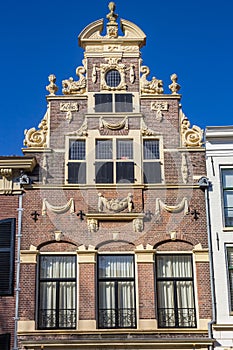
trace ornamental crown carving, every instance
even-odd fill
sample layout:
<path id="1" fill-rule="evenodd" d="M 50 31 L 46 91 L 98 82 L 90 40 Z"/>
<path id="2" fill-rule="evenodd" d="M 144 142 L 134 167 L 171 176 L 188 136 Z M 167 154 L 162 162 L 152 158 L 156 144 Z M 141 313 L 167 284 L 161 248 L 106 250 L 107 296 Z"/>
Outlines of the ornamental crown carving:
<path id="1" fill-rule="evenodd" d="M 49 108 L 48 108 L 44 117 L 41 122 L 38 126 L 39 130 L 36 130 L 34 127 L 24 131 L 25 137 L 24 141 L 24 145 L 28 147 L 41 147 L 45 148 L 49 145 L 47 145 L 48 129 L 48 120 Z"/>
<path id="2" fill-rule="evenodd" d="M 195 125 L 194 124 L 192 128 L 190 128 L 190 123 L 188 119 L 185 115 L 181 109 L 180 111 L 181 131 L 181 139 L 182 145 L 183 147 L 194 148 L 198 148 L 202 147 L 203 143 L 202 141 L 203 139 L 203 130 L 199 127 Z"/>
<path id="3" fill-rule="evenodd" d="M 79 36 L 79 44 L 82 48 L 86 49 L 87 44 L 88 47 L 93 46 L 93 48 L 97 45 L 107 43 L 110 39 L 112 42 L 114 45 L 114 40 L 120 37 L 122 43 L 131 46 L 136 46 L 140 48 L 145 45 L 146 41 L 146 35 L 138 26 L 131 22 L 126 20 L 121 19 L 120 22 L 121 30 L 123 34 L 122 36 L 119 35 L 117 19 L 118 19 L 118 15 L 115 12 L 116 7 L 114 2 L 110 2 L 108 6 L 110 12 L 106 16 L 108 20 L 107 27 L 107 35 L 100 35 L 103 31 L 104 20 L 103 19 L 93 22 L 83 29 Z"/>

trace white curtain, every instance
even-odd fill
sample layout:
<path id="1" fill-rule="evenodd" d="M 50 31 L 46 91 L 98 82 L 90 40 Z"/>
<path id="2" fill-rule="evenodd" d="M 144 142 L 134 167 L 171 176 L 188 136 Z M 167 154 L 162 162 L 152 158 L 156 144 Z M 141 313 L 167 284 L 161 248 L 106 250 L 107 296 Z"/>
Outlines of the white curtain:
<path id="1" fill-rule="evenodd" d="M 72 322 L 73 309 L 75 311 L 76 299 L 76 281 L 74 280 L 75 276 L 75 256 L 41 256 L 40 275 L 40 309 L 43 315 L 42 324 L 43 327 L 47 328 L 56 327 L 56 319 L 59 324 L 59 327 L 69 327 Z M 63 281 L 60 279 L 66 279 Z M 59 322 L 57 319 L 59 316 Z"/>
<path id="2" fill-rule="evenodd" d="M 129 279 L 134 278 L 134 265 L 132 256 L 99 256 L 99 304 L 101 323 L 106 327 L 132 327 L 134 324 L 134 311 L 135 307 L 134 294 L 134 280 L 121 280 L 124 279 Z"/>
<path id="3" fill-rule="evenodd" d="M 161 322 L 165 326 L 171 327 L 177 325 L 177 321 L 179 326 L 193 327 L 195 322 L 194 312 L 193 314 L 194 306 L 192 273 L 192 263 L 191 256 L 185 255 L 164 255 L 157 257 L 157 274 L 158 280 L 157 284 L 158 288 L 158 304 Z"/>

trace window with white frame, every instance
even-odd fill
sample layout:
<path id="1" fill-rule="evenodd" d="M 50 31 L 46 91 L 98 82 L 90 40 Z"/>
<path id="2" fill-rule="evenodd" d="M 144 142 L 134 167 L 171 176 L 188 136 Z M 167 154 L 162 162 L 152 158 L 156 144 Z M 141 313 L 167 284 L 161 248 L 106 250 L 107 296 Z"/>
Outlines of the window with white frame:
<path id="1" fill-rule="evenodd" d="M 132 112 L 133 110 L 133 98 L 132 94 L 128 93 L 97 93 L 94 95 L 95 101 L 95 112 L 98 113 L 111 113 Z M 111 78 L 111 82 L 113 83 L 113 81 Z"/>
<path id="2" fill-rule="evenodd" d="M 68 168 L 68 183 L 73 184 L 85 184 L 86 182 L 86 140 L 80 139 L 78 140 L 70 140 L 69 143 L 69 147 Z"/>
<path id="3" fill-rule="evenodd" d="M 143 167 L 144 179 L 144 183 L 160 183 L 161 181 L 161 166 L 160 153 L 159 140 L 157 139 L 144 139 L 143 142 Z"/>
<path id="4" fill-rule="evenodd" d="M 192 257 L 191 255 L 165 254 L 156 256 L 157 301 L 158 319 L 158 326 L 161 328 L 191 328 L 196 327 L 196 318 L 194 296 L 194 287 L 193 274 Z"/>
<path id="5" fill-rule="evenodd" d="M 231 167 L 231 169 L 224 168 L 221 170 L 222 174 L 222 183 L 223 197 L 224 217 L 224 222 L 226 227 L 233 227 L 233 170 Z"/>
<path id="6" fill-rule="evenodd" d="M 99 255 L 98 258 L 98 328 L 135 328 L 136 326 L 135 289 L 135 280 L 134 259 L 134 255 Z"/>
<path id="7" fill-rule="evenodd" d="M 98 185 L 98 183 L 134 183 L 134 160 L 133 139 L 118 139 L 112 138 L 110 139 L 96 139 L 95 150 L 95 181 Z"/>
<path id="8" fill-rule="evenodd" d="M 38 293 L 39 297 L 38 318 L 38 329 L 71 329 L 76 328 L 76 286 L 77 282 L 76 277 L 76 256 L 72 255 L 41 255 L 39 258 L 39 288 Z"/>
<path id="9" fill-rule="evenodd" d="M 228 278 L 229 288 L 230 306 L 230 311 L 233 312 L 233 247 L 227 247 L 227 253 L 228 271 Z"/>

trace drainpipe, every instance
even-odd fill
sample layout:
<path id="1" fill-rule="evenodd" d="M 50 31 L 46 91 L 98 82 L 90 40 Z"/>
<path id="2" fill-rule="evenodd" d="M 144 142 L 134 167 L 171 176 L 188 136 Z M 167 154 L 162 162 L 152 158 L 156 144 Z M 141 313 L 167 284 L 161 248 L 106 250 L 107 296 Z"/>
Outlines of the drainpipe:
<path id="1" fill-rule="evenodd" d="M 18 207 L 17 212 L 18 210 L 18 229 L 16 237 L 17 239 L 17 245 L 16 266 L 16 277 L 15 298 L 15 307 L 14 328 L 14 345 L 13 350 L 18 350 L 18 331 L 19 309 L 19 304 L 20 282 L 20 257 L 22 229 L 22 218 L 23 208 L 22 204 L 23 198 L 23 185 L 27 184 L 29 183 L 29 179 L 26 174 L 22 174 L 19 180 L 20 185 L 22 193 L 19 196 Z"/>
<path id="2" fill-rule="evenodd" d="M 208 242 L 209 250 L 210 272 L 211 293 L 212 307 L 212 318 L 210 322 L 208 324 L 208 334 L 209 338 L 213 339 L 213 330 L 212 326 L 216 323 L 216 303 L 215 282 L 214 270 L 213 259 L 212 239 L 211 228 L 210 212 L 209 195 L 209 189 L 211 184 L 207 177 L 201 177 L 198 182 L 199 185 L 202 190 L 204 190 L 205 194 L 206 215 L 207 223 L 207 228 Z M 209 348 L 211 350 L 213 349 L 213 345 L 209 346 Z"/>

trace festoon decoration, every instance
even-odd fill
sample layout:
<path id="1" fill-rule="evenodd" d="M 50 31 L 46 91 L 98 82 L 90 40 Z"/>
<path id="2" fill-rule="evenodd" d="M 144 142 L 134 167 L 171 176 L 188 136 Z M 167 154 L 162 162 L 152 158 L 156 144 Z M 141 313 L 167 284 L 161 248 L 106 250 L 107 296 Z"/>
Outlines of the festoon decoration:
<path id="1" fill-rule="evenodd" d="M 60 206 L 56 206 L 52 205 L 48 202 L 46 198 L 43 199 L 42 210 L 42 216 L 46 216 L 47 214 L 47 210 L 48 210 L 54 213 L 58 214 L 62 214 L 68 211 L 72 214 L 75 212 L 74 205 L 74 199 L 72 198 L 64 205 Z"/>
<path id="2" fill-rule="evenodd" d="M 119 130 L 124 128 L 124 129 L 128 130 L 128 117 L 126 116 L 123 120 L 117 123 L 110 123 L 103 119 L 103 117 L 100 117 L 99 122 L 99 128 L 102 129 L 106 128 L 112 130 Z"/>
<path id="3" fill-rule="evenodd" d="M 156 198 L 156 199 L 155 218 L 157 219 L 160 217 L 161 213 L 162 210 L 166 211 L 170 213 L 178 213 L 184 210 L 184 214 L 187 215 L 188 215 L 189 211 L 188 201 L 186 197 L 184 197 L 179 204 L 173 206 L 165 204 L 160 198 Z"/>
<path id="4" fill-rule="evenodd" d="M 48 147 L 47 143 L 48 129 L 49 106 L 48 106 L 47 110 L 41 122 L 38 126 L 39 130 L 36 130 L 34 127 L 29 129 L 28 131 L 27 128 L 24 132 L 25 137 L 24 141 L 24 145 L 28 147 L 35 147 L 44 148 Z"/>
<path id="5" fill-rule="evenodd" d="M 194 124 L 192 128 L 190 128 L 190 123 L 188 119 L 183 112 L 181 108 L 180 110 L 180 114 L 181 130 L 181 137 L 182 145 L 183 147 L 192 148 L 197 148 L 202 147 L 203 143 L 202 141 L 203 137 L 203 130 L 199 127 L 195 125 Z"/>
<path id="6" fill-rule="evenodd" d="M 131 193 L 128 193 L 128 196 L 122 199 L 111 199 L 109 200 L 105 198 L 102 194 L 103 193 L 99 193 L 98 196 L 99 197 L 98 202 L 98 208 L 99 212 L 102 212 L 106 210 L 108 211 L 112 211 L 116 213 L 122 211 L 127 208 L 129 212 L 132 212 L 133 206 L 133 197 Z"/>

